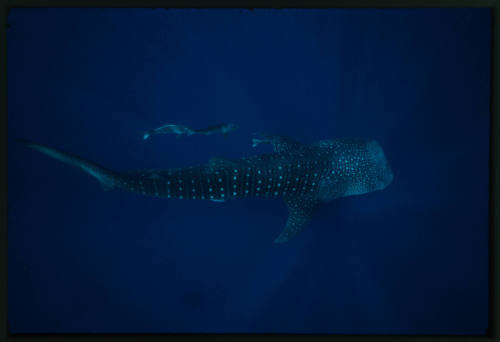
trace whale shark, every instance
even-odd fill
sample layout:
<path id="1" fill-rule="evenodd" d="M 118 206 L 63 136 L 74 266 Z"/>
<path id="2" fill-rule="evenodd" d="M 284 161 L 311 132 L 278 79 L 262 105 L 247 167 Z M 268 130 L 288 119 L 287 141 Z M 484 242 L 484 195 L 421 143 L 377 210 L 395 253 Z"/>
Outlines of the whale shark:
<path id="1" fill-rule="evenodd" d="M 212 158 L 205 164 L 175 169 L 153 170 L 114 171 L 72 154 L 47 146 L 26 140 L 19 140 L 28 147 L 61 161 L 81 169 L 97 179 L 105 190 L 120 189 L 144 195 L 166 198 L 179 199 L 208 200 L 223 202 L 240 198 L 259 197 L 282 198 L 289 209 L 289 215 L 285 227 L 273 242 L 282 243 L 289 241 L 307 226 L 320 203 L 347 196 L 360 195 L 386 188 L 393 181 L 393 173 L 383 150 L 376 140 L 364 138 L 341 138 L 330 140 L 322 140 L 306 145 L 285 136 L 269 135 L 258 141 L 271 144 L 274 152 L 236 159 Z"/>

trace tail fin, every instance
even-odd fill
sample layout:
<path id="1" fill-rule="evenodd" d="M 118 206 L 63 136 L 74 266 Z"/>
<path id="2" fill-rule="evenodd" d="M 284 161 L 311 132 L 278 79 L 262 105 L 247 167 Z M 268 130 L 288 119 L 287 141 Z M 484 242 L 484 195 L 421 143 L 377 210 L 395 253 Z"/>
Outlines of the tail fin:
<path id="1" fill-rule="evenodd" d="M 144 140 L 148 139 L 150 137 L 150 133 L 148 132 L 144 132 L 143 137 Z"/>
<path id="2" fill-rule="evenodd" d="M 75 166 L 90 174 L 99 181 L 104 190 L 112 190 L 116 185 L 117 176 L 114 172 L 106 169 L 94 163 L 85 160 L 75 155 L 72 155 L 49 147 L 22 139 L 18 139 L 18 141 L 31 148 L 70 165 Z"/>

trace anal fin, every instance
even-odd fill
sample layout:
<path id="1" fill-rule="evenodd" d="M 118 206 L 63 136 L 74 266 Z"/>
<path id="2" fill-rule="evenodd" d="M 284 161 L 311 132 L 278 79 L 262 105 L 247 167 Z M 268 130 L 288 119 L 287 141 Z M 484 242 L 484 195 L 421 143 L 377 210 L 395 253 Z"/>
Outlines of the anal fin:
<path id="1" fill-rule="evenodd" d="M 285 227 L 278 237 L 273 241 L 276 243 L 282 243 L 287 242 L 291 239 L 302 230 L 308 224 L 312 217 L 319 202 L 317 199 L 312 198 L 308 197 L 303 198 L 297 197 L 292 198 L 284 198 L 285 202 L 287 205 L 289 210 L 289 214 L 287 222 Z"/>

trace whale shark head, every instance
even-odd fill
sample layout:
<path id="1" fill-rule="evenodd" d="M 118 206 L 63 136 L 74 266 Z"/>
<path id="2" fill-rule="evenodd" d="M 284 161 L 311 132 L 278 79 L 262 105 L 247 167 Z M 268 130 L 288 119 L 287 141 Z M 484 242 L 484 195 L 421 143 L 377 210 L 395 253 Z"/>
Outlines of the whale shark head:
<path id="1" fill-rule="evenodd" d="M 364 194 L 370 192 L 384 189 L 393 181 L 393 174 L 391 168 L 383 150 L 379 144 L 374 140 L 357 138 L 347 138 L 328 141 L 323 141 L 319 143 L 320 148 L 327 150 L 330 158 L 328 171 L 323 176 L 320 182 L 319 192 L 318 196 L 321 201 L 327 201 L 341 197 Z"/>
<path id="2" fill-rule="evenodd" d="M 367 173 L 369 176 L 366 180 L 366 186 L 370 191 L 381 190 L 385 188 L 392 182 L 393 178 L 393 173 L 388 161 L 383 150 L 379 144 L 376 141 L 372 140 L 366 143 L 366 153 L 368 162 L 365 168 Z"/>

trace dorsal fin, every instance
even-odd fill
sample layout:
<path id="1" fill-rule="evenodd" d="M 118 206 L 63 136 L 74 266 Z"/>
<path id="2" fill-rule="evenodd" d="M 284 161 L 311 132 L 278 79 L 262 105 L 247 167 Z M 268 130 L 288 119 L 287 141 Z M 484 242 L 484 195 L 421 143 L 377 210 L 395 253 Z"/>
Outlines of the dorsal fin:
<path id="1" fill-rule="evenodd" d="M 298 233 L 309 223 L 319 202 L 318 200 L 310 197 L 295 197 L 291 198 L 283 198 L 288 207 L 289 211 L 288 219 L 285 227 L 278 237 L 273 241 L 276 243 L 283 243 L 288 241 L 294 237 Z"/>

